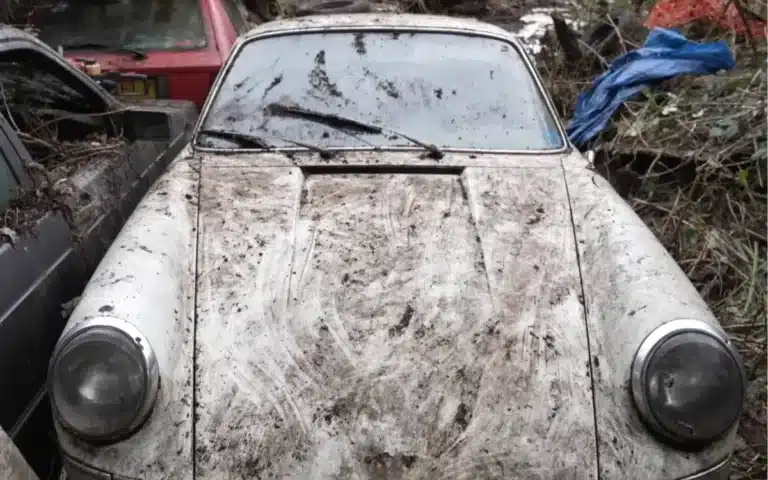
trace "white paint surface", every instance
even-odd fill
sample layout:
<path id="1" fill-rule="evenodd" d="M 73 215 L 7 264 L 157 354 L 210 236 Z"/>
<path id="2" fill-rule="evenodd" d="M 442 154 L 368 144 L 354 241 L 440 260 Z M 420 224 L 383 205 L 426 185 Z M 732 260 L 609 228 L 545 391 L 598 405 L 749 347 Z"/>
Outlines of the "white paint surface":
<path id="1" fill-rule="evenodd" d="M 38 480 L 37 476 L 28 464 L 16 446 L 0 426 L 0 479 L 9 480 Z"/>

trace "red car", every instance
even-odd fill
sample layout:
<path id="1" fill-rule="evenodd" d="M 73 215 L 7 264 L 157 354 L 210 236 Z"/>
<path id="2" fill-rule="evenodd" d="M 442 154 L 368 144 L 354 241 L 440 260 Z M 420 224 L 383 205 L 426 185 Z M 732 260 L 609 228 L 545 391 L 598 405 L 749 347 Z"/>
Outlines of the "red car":
<path id="1" fill-rule="evenodd" d="M 122 80 L 117 95 L 129 97 L 191 100 L 201 107 L 216 76 L 238 36 L 250 28 L 243 10 L 236 0 L 59 0 L 58 4 L 35 12 L 31 21 L 40 30 L 39 38 L 74 62 L 84 58 L 95 60 L 102 70 L 145 74 L 147 79 Z"/>

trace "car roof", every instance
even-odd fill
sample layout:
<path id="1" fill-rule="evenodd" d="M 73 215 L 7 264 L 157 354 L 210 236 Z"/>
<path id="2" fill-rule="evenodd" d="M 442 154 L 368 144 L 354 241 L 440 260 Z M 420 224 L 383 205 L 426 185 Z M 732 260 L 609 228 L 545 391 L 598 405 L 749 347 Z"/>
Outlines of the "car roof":
<path id="1" fill-rule="evenodd" d="M 35 44 L 44 48 L 50 48 L 36 37 L 33 35 L 23 30 L 6 24 L 0 24 L 0 42 L 15 41 L 26 41 Z"/>
<path id="2" fill-rule="evenodd" d="M 316 15 L 271 21 L 257 26 L 252 29 L 244 36 L 244 40 L 267 33 L 295 30 L 353 27 L 405 28 L 418 29 L 449 29 L 482 34 L 498 35 L 503 36 L 519 46 L 517 40 L 507 31 L 494 25 L 469 18 L 463 18 L 435 15 L 413 14 L 377 13 L 356 13 L 347 14 Z"/>

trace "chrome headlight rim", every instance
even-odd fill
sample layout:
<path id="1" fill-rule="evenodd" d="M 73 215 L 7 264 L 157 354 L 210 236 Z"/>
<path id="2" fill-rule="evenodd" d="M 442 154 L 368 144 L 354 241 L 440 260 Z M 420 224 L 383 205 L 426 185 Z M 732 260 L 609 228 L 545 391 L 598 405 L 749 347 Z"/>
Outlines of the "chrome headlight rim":
<path id="1" fill-rule="evenodd" d="M 652 431 L 668 443 L 683 450 L 697 450 L 715 442 L 727 434 L 738 421 L 743 410 L 747 384 L 746 379 L 746 373 L 740 356 L 723 330 L 701 320 L 687 319 L 675 319 L 662 324 L 649 333 L 641 343 L 632 361 L 630 379 L 630 388 L 634 403 L 642 419 Z M 704 441 L 693 441 L 681 438 L 663 426 L 653 412 L 646 394 L 647 385 L 646 383 L 648 367 L 654 354 L 667 340 L 684 333 L 697 333 L 705 335 L 718 342 L 729 355 L 735 364 L 739 373 L 742 389 L 741 394 L 742 402 L 729 428 L 718 437 Z"/>
<path id="2" fill-rule="evenodd" d="M 55 420 L 69 433 L 94 445 L 100 445 L 114 443 L 130 436 L 143 425 L 151 413 L 157 398 L 160 383 L 159 368 L 155 352 L 146 336 L 134 325 L 123 320 L 111 317 L 96 317 L 79 322 L 64 333 L 57 343 L 55 347 L 49 363 L 47 384 L 52 412 Z M 145 386 L 144 397 L 131 422 L 126 426 L 107 435 L 99 436 L 92 436 L 79 431 L 62 416 L 53 397 L 53 391 L 54 371 L 58 360 L 71 344 L 83 335 L 97 328 L 108 329 L 123 337 L 141 353 Z"/>

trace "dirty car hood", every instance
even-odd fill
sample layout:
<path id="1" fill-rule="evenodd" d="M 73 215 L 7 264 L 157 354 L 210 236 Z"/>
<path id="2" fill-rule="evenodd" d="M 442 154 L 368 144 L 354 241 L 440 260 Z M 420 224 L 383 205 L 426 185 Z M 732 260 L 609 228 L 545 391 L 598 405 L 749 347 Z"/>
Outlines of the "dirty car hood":
<path id="1" fill-rule="evenodd" d="M 467 168 L 443 172 L 358 172 L 314 174 L 296 167 L 210 166 L 203 167 L 199 234 L 195 393 L 197 404 L 195 457 L 197 478 L 257 478 L 261 475 L 300 478 L 590 478 L 597 472 L 586 331 L 580 299 L 581 289 L 566 188 L 561 168 Z"/>

